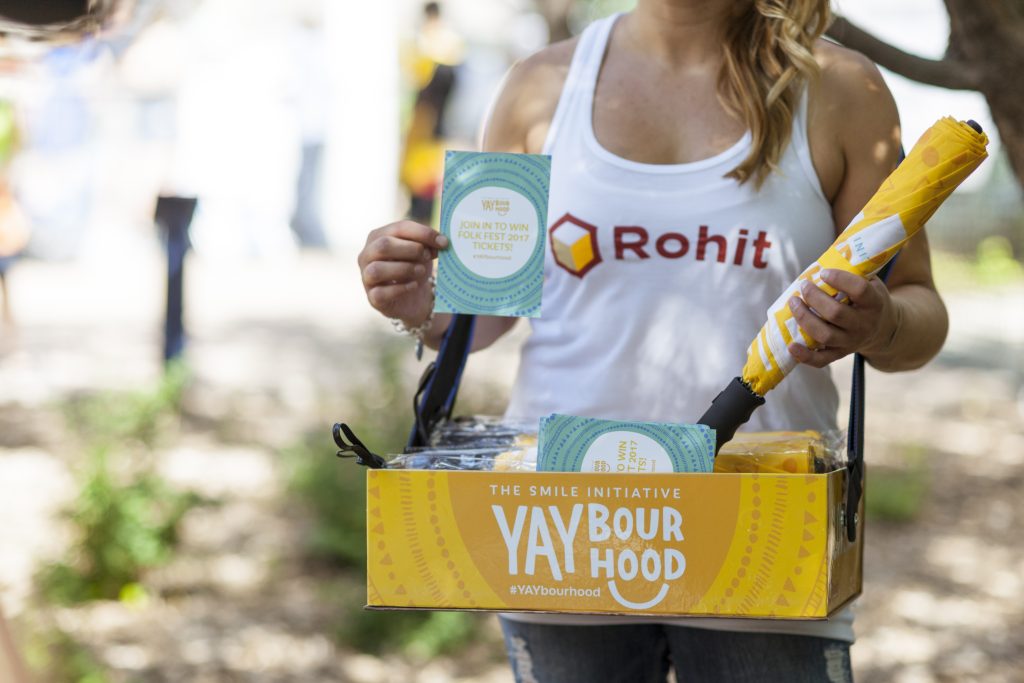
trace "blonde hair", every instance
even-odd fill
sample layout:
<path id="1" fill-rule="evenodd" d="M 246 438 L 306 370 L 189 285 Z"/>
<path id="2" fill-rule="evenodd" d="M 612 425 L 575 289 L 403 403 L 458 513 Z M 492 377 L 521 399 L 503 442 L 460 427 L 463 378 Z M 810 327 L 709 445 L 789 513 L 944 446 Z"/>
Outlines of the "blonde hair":
<path id="1" fill-rule="evenodd" d="M 818 74 L 818 66 L 812 51 L 814 43 L 824 32 L 831 20 L 828 0 L 749 0 L 739 2 L 734 19 L 730 22 L 725 39 L 724 58 L 718 81 L 718 97 L 727 110 L 745 123 L 752 136 L 752 151 L 728 176 L 744 183 L 753 178 L 756 187 L 760 187 L 769 173 L 776 169 L 780 158 L 790 140 L 793 120 L 803 87 Z"/>

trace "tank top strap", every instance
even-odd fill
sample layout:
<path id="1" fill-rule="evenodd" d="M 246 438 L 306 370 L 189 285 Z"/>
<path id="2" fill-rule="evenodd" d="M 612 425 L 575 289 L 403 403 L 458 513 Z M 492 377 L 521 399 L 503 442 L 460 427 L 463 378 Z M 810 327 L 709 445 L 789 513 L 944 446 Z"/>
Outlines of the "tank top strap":
<path id="1" fill-rule="evenodd" d="M 590 120 L 593 97 L 593 92 L 604 55 L 611 29 L 619 15 L 615 14 L 592 23 L 580 34 L 569 69 L 543 148 L 543 153 L 550 153 L 563 129 L 578 130 L 578 123 Z"/>
<path id="2" fill-rule="evenodd" d="M 805 84 L 797 104 L 796 110 L 794 114 L 790 145 L 793 152 L 799 161 L 800 166 L 812 188 L 822 201 L 830 205 L 821 187 L 820 179 L 814 166 L 810 148 L 808 128 L 809 124 L 808 110 L 810 85 Z"/>

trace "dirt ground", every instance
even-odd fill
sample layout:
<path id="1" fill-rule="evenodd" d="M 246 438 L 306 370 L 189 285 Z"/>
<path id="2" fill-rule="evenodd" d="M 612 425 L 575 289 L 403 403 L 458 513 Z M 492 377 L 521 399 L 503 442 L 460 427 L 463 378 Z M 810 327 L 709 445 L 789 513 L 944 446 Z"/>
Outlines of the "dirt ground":
<path id="1" fill-rule="evenodd" d="M 218 506 L 198 508 L 185 517 L 182 548 L 174 561 L 148 578 L 159 594 L 139 606 L 108 602 L 75 608 L 43 608 L 62 629 L 84 644 L 115 681 L 273 683 L 323 681 L 381 682 L 510 681 L 493 620 L 483 641 L 456 658 L 373 657 L 344 649 L 331 637 L 320 577 L 295 555 L 295 539 L 305 519 L 285 498 L 277 450 L 295 441 L 306 429 L 342 418 L 344 389 L 366 369 L 367 340 L 388 331 L 362 301 L 351 260 L 309 255 L 268 266 L 213 264 L 194 257 L 189 263 L 188 322 L 192 334 L 188 354 L 197 380 L 187 396 L 189 416 L 179 439 L 160 450 L 161 471 L 169 480 L 220 500 Z M 943 354 L 924 370 L 898 375 L 869 374 L 868 472 L 906 466 L 908 452 L 923 460 L 929 489 L 917 519 L 903 523 L 872 521 L 867 531 L 864 596 L 857 602 L 857 643 L 853 650 L 857 680 L 863 683 L 1024 682 L 1024 552 L 1015 523 L 1024 510 L 1024 286 L 947 293 L 953 330 Z M 71 459 L 53 413 L 58 402 L 82 391 L 150 387 L 159 375 L 159 328 L 162 294 L 160 254 L 143 249 L 117 265 L 20 263 L 11 277 L 18 335 L 5 334 L 0 342 L 0 538 L 0 606 L 17 625 L 32 619 L 31 576 L 38 563 L 61 556 L 70 540 L 56 513 L 74 494 Z M 473 359 L 466 384 L 497 404 L 514 375 L 515 338 Z M 846 378 L 849 365 L 839 365 L 837 377 Z M 407 372 L 417 373 L 411 352 Z"/>

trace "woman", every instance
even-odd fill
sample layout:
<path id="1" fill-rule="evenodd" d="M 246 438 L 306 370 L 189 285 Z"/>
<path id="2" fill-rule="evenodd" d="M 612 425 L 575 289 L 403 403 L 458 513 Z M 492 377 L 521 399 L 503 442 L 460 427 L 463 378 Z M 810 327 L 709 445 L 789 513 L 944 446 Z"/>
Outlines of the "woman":
<path id="1" fill-rule="evenodd" d="M 575 39 L 551 46 L 513 68 L 493 108 L 482 139 L 484 150 L 551 154 L 553 164 L 549 218 L 551 240 L 559 240 L 560 226 L 574 224 L 573 237 L 593 240 L 598 256 L 585 264 L 561 263 L 549 251 L 545 274 L 543 317 L 532 322 L 508 413 L 515 418 L 534 418 L 553 412 L 623 419 L 693 421 L 738 369 L 770 303 L 846 226 L 896 164 L 899 145 L 897 109 L 876 68 L 861 56 L 819 39 L 829 19 L 826 0 L 640 0 L 634 12 L 597 22 Z M 633 621 L 553 615 L 509 615 L 501 619 L 512 664 L 519 681 L 663 681 L 671 663 L 681 681 L 849 681 L 853 615 L 847 610 L 825 622 L 722 620 Z M 841 272 L 823 278 L 850 297 L 852 306 L 841 306 L 814 288 L 791 302 L 800 326 L 823 346 L 817 349 L 790 348 L 801 364 L 755 415 L 748 429 L 836 428 L 837 392 L 825 365 L 857 351 L 887 372 L 919 367 L 937 353 L 946 334 L 947 316 L 932 282 L 926 238 L 922 232 L 906 245 L 886 285 Z M 424 226 L 401 220 L 372 232 L 358 261 L 371 305 L 436 346 L 449 322 L 445 315 L 431 319 L 430 262 L 448 241 Z M 512 328 L 515 318 L 479 319 L 473 348 L 484 348 Z"/>

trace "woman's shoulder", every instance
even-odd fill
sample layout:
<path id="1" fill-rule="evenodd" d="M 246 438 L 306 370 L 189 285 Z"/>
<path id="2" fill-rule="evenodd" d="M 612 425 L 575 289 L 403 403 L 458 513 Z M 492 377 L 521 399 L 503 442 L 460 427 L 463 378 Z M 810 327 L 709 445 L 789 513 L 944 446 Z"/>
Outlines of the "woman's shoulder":
<path id="1" fill-rule="evenodd" d="M 899 117 L 895 101 L 878 67 L 869 59 L 860 53 L 825 40 L 819 40 L 814 52 L 821 71 L 816 86 L 811 88 L 812 107 L 825 114 L 822 123 L 840 140 L 849 145 L 861 145 L 880 136 L 890 136 L 899 129 Z"/>
<path id="2" fill-rule="evenodd" d="M 869 58 L 858 52 L 821 38 L 815 45 L 814 55 L 820 70 L 819 86 L 820 94 L 834 101 L 841 101 L 848 104 L 866 104 L 872 101 L 892 100 L 892 96 L 878 68 Z"/>
<path id="3" fill-rule="evenodd" d="M 506 76 L 491 110 L 484 132 L 484 148 L 494 150 L 536 152 L 540 151 L 567 77 L 578 40 L 574 37 L 548 46 L 513 65 Z"/>
<path id="4" fill-rule="evenodd" d="M 815 164 L 826 196 L 833 199 L 854 167 L 868 165 L 891 166 L 895 161 L 899 138 L 899 117 L 894 99 L 877 66 L 864 55 L 826 40 L 819 40 L 815 47 L 814 54 L 819 67 L 819 77 L 812 80 L 809 87 L 808 134 Z"/>
<path id="5" fill-rule="evenodd" d="M 564 80 L 571 62 L 579 39 L 578 35 L 549 45 L 539 50 L 528 57 L 517 62 L 513 67 L 513 72 L 519 72 L 524 75 L 530 75 L 535 78 L 545 79 Z"/>

